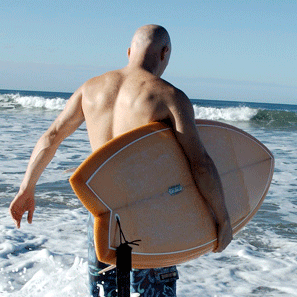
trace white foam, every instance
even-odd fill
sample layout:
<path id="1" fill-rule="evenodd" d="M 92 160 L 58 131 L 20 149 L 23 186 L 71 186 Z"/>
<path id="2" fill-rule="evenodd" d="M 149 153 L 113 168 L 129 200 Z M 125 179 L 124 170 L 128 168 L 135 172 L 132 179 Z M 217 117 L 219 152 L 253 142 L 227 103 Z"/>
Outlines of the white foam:
<path id="1" fill-rule="evenodd" d="M 22 296 L 26 297 L 45 296 L 88 296 L 87 271 L 87 262 L 86 223 L 87 213 L 83 208 L 70 210 L 66 209 L 63 212 L 55 207 L 46 207 L 37 207 L 34 216 L 32 225 L 27 224 L 25 216 L 20 229 L 15 229 L 12 221 L 8 214 L 7 208 L 0 208 L 0 218 L 5 217 L 5 224 L 1 225 L 0 232 L 0 260 L 2 269 L 0 271 L 0 296 Z"/>
<path id="2" fill-rule="evenodd" d="M 50 110 L 63 110 L 67 101 L 66 99 L 60 98 L 58 97 L 49 99 L 41 96 L 25 96 L 18 94 L 2 94 L 4 95 L 0 95 L 0 107 L 7 108 L 16 108 L 18 104 L 24 108 L 32 109 L 33 108 L 38 108 Z"/>
<path id="3" fill-rule="evenodd" d="M 221 108 L 209 107 L 205 107 L 194 105 L 195 118 L 222 121 L 237 122 L 241 121 L 245 122 L 249 121 L 257 114 L 258 110 L 256 109 L 251 108 L 247 107 L 237 107 Z"/>
<path id="4" fill-rule="evenodd" d="M 51 256 L 41 262 L 42 266 L 24 285 L 19 291 L 9 293 L 5 296 L 18 297 L 34 297 L 38 296 L 53 297 L 64 296 L 62 297 L 79 296 L 88 296 L 88 285 L 86 280 L 87 268 L 87 262 L 77 257 L 74 260 L 72 266 L 65 268 L 55 260 L 53 256 Z M 26 277 L 26 271 L 20 275 Z"/>
<path id="5" fill-rule="evenodd" d="M 15 101 L 24 107 L 29 108 L 42 108 L 52 110 L 63 110 L 67 101 L 67 100 L 60 98 L 47 99 L 43 97 L 33 96 L 23 96 L 15 95 Z"/>

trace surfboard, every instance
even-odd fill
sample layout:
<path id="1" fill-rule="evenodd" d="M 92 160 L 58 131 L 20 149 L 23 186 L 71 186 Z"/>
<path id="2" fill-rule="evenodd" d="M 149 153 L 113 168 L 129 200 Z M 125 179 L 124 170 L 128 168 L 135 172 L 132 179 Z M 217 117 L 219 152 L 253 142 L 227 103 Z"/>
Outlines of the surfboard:
<path id="1" fill-rule="evenodd" d="M 123 233 L 128 241 L 141 240 L 138 246 L 133 246 L 132 257 L 132 268 L 154 268 L 175 265 L 198 257 L 213 250 L 217 241 L 216 225 L 212 212 L 199 193 L 192 177 L 187 159 L 172 130 L 161 123 L 150 123 L 113 139 L 93 153 L 79 166 L 69 180 L 74 191 L 83 204 L 94 216 L 94 236 L 96 252 L 99 261 L 112 265 L 116 263 L 116 249 L 120 243 L 119 219 Z M 230 217 L 234 235 L 247 224 L 260 207 L 269 188 L 273 176 L 274 160 L 272 153 L 259 141 L 247 133 L 228 124 L 206 120 L 196 120 L 197 129 L 204 146 L 216 165 L 222 182 L 227 207 Z"/>

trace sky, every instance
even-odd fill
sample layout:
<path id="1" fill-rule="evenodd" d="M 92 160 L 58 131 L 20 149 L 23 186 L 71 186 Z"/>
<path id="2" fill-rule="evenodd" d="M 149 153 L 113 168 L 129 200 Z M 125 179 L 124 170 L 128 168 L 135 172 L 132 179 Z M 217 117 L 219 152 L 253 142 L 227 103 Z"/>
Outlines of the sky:
<path id="1" fill-rule="evenodd" d="M 127 48 L 136 29 L 144 24 L 160 24 L 168 30 L 172 43 L 172 52 L 169 65 L 162 77 L 182 90 L 192 99 L 208 99 L 297 104 L 297 0 L 222 0 L 194 1 L 158 0 L 86 0 L 82 1 L 74 0 L 0 0 L 0 89 L 73 92 L 88 79 L 108 71 L 123 67 L 127 64 Z"/>

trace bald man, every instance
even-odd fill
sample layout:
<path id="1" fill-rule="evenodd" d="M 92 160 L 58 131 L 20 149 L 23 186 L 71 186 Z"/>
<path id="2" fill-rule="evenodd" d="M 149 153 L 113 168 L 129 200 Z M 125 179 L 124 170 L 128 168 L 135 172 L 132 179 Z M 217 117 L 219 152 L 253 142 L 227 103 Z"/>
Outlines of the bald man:
<path id="1" fill-rule="evenodd" d="M 78 89 L 67 102 L 65 108 L 49 128 L 38 141 L 32 153 L 20 190 L 11 204 L 10 211 L 18 229 L 23 215 L 28 210 L 28 223 L 32 222 L 35 202 L 34 201 L 35 186 L 40 176 L 55 154 L 56 150 L 64 139 L 71 134 L 85 121 L 91 146 L 93 151 L 100 147 L 111 139 L 128 131 L 151 122 L 160 121 L 164 122 L 171 126 L 189 161 L 193 177 L 200 192 L 212 209 L 215 215 L 217 223 L 218 242 L 214 252 L 222 252 L 232 239 L 232 233 L 229 217 L 227 212 L 221 182 L 216 167 L 204 148 L 196 129 L 192 104 L 182 91 L 160 78 L 168 63 L 171 50 L 170 38 L 167 31 L 163 27 L 156 25 L 147 25 L 138 29 L 134 35 L 128 53 L 129 63 L 125 68 L 107 73 L 89 80 Z M 177 275 L 176 266 L 158 269 L 134 270 L 132 274 L 132 290 L 139 293 L 143 296 L 176 296 L 176 283 Z M 105 296 L 116 296 L 116 288 L 114 270 L 101 276 L 97 273 L 107 265 L 98 262 L 94 250 L 92 216 L 89 218 L 89 271 L 91 291 L 91 296 L 98 296 L 100 288 L 104 288 Z"/>

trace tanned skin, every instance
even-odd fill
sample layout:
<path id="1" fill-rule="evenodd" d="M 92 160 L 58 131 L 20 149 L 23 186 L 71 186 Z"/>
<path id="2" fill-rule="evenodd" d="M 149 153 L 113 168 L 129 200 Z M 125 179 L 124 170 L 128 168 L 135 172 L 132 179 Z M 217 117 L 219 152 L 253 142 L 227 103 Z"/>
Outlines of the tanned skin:
<path id="1" fill-rule="evenodd" d="M 33 151 L 22 183 L 18 193 L 10 205 L 10 213 L 17 227 L 20 228 L 21 220 L 24 213 L 28 212 L 27 222 L 32 223 L 35 204 L 34 196 L 36 184 L 41 174 L 54 156 L 56 151 L 63 140 L 70 135 L 85 121 L 91 146 L 93 151 L 115 137 L 143 125 L 156 121 L 165 122 L 171 126 L 189 162 L 194 180 L 199 191 L 213 210 L 217 223 L 218 242 L 214 252 L 222 252 L 232 240 L 232 232 L 221 183 L 217 170 L 212 160 L 207 153 L 198 135 L 195 123 L 193 107 L 189 99 L 183 92 L 161 78 L 169 60 L 171 49 L 170 37 L 163 27 L 156 25 L 146 25 L 137 30 L 132 40 L 131 46 L 128 50 L 129 63 L 125 68 L 109 72 L 89 80 L 78 89 L 67 102 L 65 108 L 38 141 Z"/>

